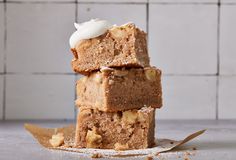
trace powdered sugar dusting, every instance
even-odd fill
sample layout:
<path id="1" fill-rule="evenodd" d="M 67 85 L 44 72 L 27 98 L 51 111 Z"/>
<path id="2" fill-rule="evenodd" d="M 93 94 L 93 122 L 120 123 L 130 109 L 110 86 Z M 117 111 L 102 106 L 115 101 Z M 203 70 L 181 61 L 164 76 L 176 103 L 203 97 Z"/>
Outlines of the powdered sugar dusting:
<path id="1" fill-rule="evenodd" d="M 101 149 L 83 148 L 66 148 L 62 146 L 63 147 L 57 148 L 59 149 L 71 152 L 75 152 L 87 154 L 87 155 L 100 154 L 104 157 L 124 157 L 137 156 L 156 155 L 159 153 L 167 151 L 172 149 L 179 145 L 183 141 L 177 141 L 166 139 L 158 139 L 160 140 L 155 140 L 155 143 L 159 145 L 157 145 L 151 148 L 134 150 L 116 151 L 112 149 Z"/>

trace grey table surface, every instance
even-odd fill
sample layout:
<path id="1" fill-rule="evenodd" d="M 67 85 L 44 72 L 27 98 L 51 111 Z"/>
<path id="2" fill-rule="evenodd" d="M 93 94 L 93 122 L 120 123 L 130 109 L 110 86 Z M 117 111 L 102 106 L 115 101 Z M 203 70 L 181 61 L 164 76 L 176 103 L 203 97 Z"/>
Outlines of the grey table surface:
<path id="1" fill-rule="evenodd" d="M 178 140 L 182 139 L 187 135 L 196 131 L 203 129 L 207 129 L 207 131 L 202 135 L 178 149 L 167 153 L 162 153 L 158 156 L 153 156 L 154 159 L 166 160 L 171 159 L 196 160 L 194 159 L 205 160 L 211 160 L 215 159 L 218 160 L 222 159 L 227 160 L 232 160 L 236 159 L 236 120 L 226 120 L 222 121 L 206 120 L 191 121 L 187 120 L 159 120 L 156 124 L 156 138 L 165 138 Z M 40 125 L 46 127 L 59 127 L 63 126 L 74 122 L 70 121 L 19 121 L 0 121 L 0 160 L 25 160 L 29 159 L 36 160 L 57 160 L 68 159 L 72 160 L 87 159 L 91 159 L 90 156 L 79 153 L 72 153 L 61 151 L 49 150 L 42 147 L 35 141 L 29 133 L 24 130 L 23 125 L 25 122 L 29 122 Z M 146 159 L 146 156 L 141 156 L 139 157 L 131 157 L 125 159 Z M 111 158 L 114 159 L 124 159 L 126 158 Z M 195 146 L 197 150 L 192 150 Z"/>

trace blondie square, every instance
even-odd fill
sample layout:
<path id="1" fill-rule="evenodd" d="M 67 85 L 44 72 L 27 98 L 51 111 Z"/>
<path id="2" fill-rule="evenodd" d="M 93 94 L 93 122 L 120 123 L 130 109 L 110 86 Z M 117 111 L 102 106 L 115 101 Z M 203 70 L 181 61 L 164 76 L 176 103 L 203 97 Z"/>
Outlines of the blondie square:
<path id="1" fill-rule="evenodd" d="M 81 108 L 84 107 L 96 109 L 106 112 L 114 112 L 132 109 L 137 109 L 146 106 L 150 106 L 154 108 L 160 108 L 162 105 L 162 100 L 161 77 L 161 71 L 153 67 L 147 67 L 145 68 L 136 68 L 124 69 L 104 68 L 97 72 L 95 72 L 78 80 L 76 88 L 78 97 L 76 101 L 76 105 Z"/>
<path id="2" fill-rule="evenodd" d="M 93 148 L 110 149 L 121 150 L 138 149 L 142 149 L 147 148 L 153 146 L 154 142 L 155 113 L 155 109 L 151 107 L 144 107 L 138 110 L 134 109 L 132 110 L 122 111 L 110 113 L 100 111 L 92 109 L 80 109 L 77 119 L 76 133 L 75 140 L 77 148 Z"/>
<path id="3" fill-rule="evenodd" d="M 74 58 L 71 63 L 74 71 L 82 74 L 86 75 L 93 71 L 98 70 L 103 66 L 110 67 L 144 67 L 149 66 L 149 59 L 147 49 L 146 33 L 137 28 L 134 24 L 130 23 L 125 25 L 119 26 L 114 26 L 101 36 L 94 38 L 83 40 L 79 43 L 73 48 L 71 49 L 74 55 Z"/>

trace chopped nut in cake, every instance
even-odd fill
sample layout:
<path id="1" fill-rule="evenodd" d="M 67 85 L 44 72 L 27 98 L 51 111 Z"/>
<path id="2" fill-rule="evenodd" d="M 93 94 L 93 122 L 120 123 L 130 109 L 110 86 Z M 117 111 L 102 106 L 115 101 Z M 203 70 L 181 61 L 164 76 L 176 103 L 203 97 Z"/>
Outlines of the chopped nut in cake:
<path id="1" fill-rule="evenodd" d="M 92 130 L 88 130 L 86 136 L 87 147 L 90 148 L 94 148 L 101 143 L 102 139 L 102 136 L 98 134 L 97 134 L 95 126 Z"/>

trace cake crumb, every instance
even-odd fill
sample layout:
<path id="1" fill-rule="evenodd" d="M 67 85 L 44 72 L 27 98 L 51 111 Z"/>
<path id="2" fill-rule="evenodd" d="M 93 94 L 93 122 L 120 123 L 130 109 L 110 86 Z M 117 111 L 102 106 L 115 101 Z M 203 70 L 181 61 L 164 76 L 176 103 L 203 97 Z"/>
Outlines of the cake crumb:
<path id="1" fill-rule="evenodd" d="M 115 150 L 120 151 L 129 149 L 129 147 L 127 143 L 125 144 L 121 144 L 117 142 L 116 144 L 115 142 L 114 148 Z"/>
<path id="2" fill-rule="evenodd" d="M 192 150 L 197 150 L 197 148 L 195 147 L 193 147 Z"/>
<path id="3" fill-rule="evenodd" d="M 144 159 L 147 160 L 153 160 L 153 157 L 152 156 L 148 156 Z"/>
<path id="4" fill-rule="evenodd" d="M 188 152 L 186 152 L 186 155 L 192 155 Z"/>
<path id="5" fill-rule="evenodd" d="M 172 142 L 171 140 L 170 144 L 174 144 L 173 140 Z"/>
<path id="6" fill-rule="evenodd" d="M 64 145 L 64 137 L 63 133 L 58 133 L 53 135 L 52 136 L 50 140 L 49 138 L 49 143 L 50 143 L 52 147 L 58 147 L 62 145 L 63 143 Z"/>
<path id="7" fill-rule="evenodd" d="M 93 158 L 102 158 L 102 155 L 99 153 L 95 153 L 90 157 Z"/>

